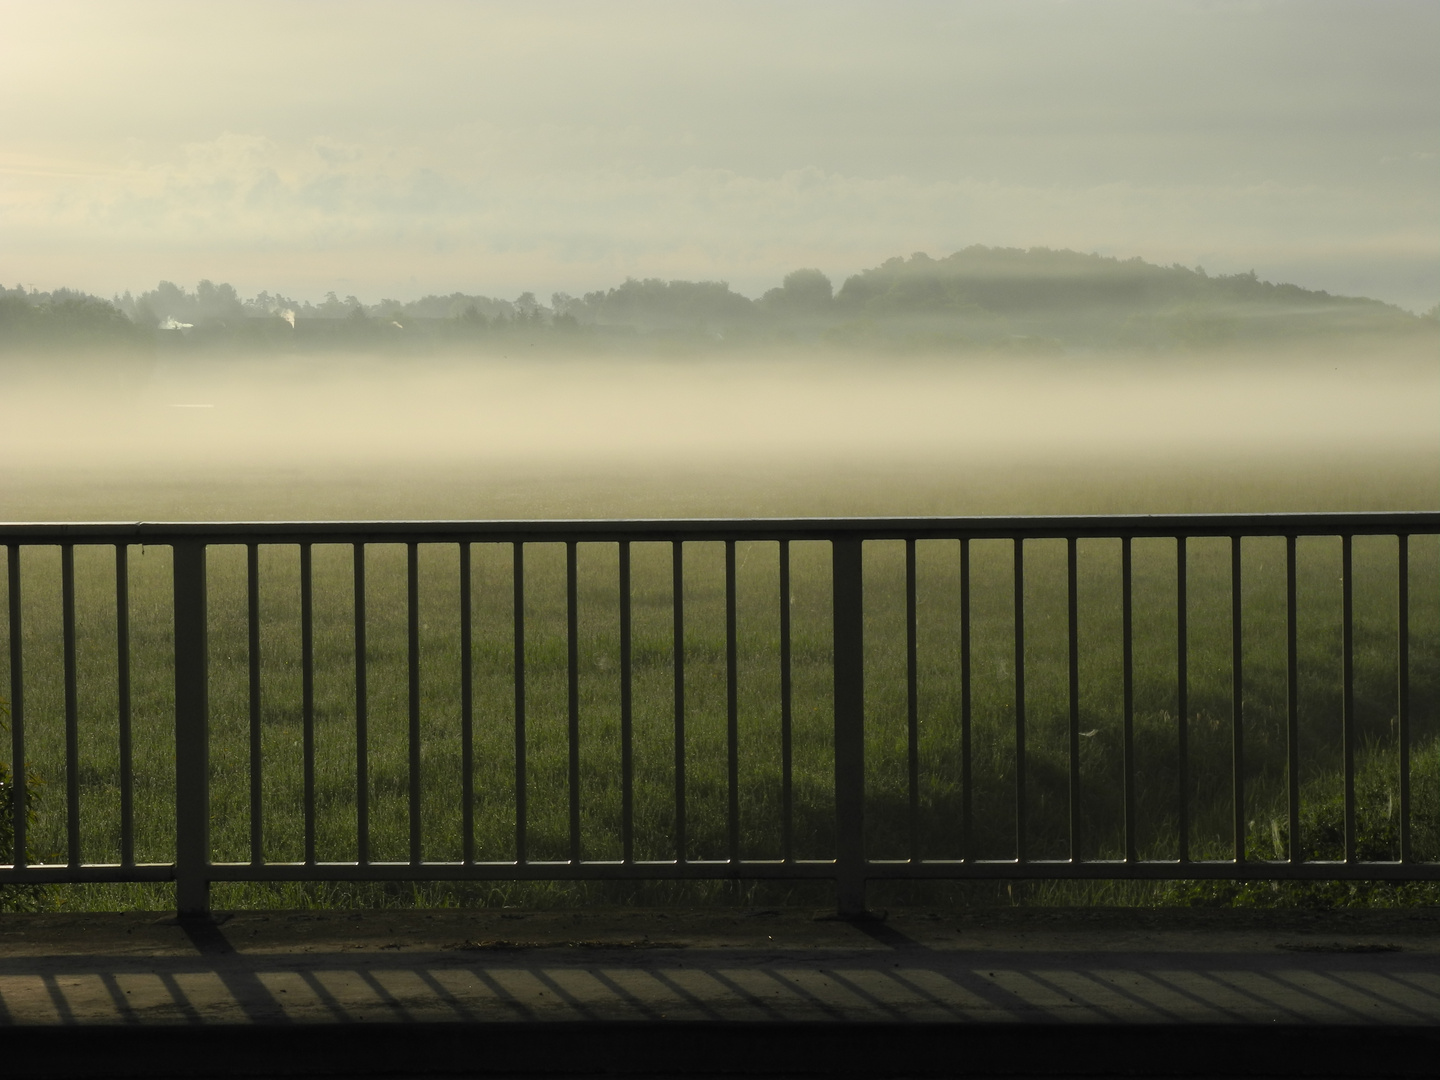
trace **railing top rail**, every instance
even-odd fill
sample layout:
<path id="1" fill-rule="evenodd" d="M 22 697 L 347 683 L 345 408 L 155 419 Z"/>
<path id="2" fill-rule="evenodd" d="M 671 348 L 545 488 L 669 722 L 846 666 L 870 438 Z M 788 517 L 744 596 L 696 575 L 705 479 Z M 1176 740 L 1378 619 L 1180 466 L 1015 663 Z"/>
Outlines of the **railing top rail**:
<path id="1" fill-rule="evenodd" d="M 350 543 L 567 541 L 770 540 L 1005 538 L 1172 537 L 1394 534 L 1440 532 L 1440 511 L 1398 512 L 976 517 L 917 517 L 589 520 L 218 522 L 32 522 L 0 523 L 0 543 L 51 544 L 168 544 L 176 542 L 235 543 Z"/>

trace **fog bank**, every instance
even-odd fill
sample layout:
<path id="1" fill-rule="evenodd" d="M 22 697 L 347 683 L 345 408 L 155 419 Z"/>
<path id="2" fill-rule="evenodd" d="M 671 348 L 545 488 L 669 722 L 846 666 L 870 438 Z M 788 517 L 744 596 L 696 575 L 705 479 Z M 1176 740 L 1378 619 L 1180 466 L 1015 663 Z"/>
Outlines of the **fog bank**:
<path id="1" fill-rule="evenodd" d="M 164 360 L 128 381 L 71 368 L 53 376 L 11 379 L 0 397 L 1 517 L 460 517 L 864 513 L 1013 513 L 1240 509 L 1247 500 L 1271 509 L 1431 508 L 1440 502 L 1440 368 L 1426 350 L 1281 358 L 1217 352 L 1161 361 L 1096 357 L 991 360 L 844 358 L 772 354 L 739 360 L 625 360 L 560 357 L 388 363 L 371 358 L 314 362 Z"/>

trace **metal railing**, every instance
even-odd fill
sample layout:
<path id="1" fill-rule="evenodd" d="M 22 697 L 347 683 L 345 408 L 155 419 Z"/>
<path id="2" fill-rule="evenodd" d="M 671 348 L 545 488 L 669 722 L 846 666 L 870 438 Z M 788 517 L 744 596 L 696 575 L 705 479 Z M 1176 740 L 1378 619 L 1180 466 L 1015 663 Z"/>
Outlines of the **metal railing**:
<path id="1" fill-rule="evenodd" d="M 23 549 L 59 547 L 63 659 L 65 848 L 64 863 L 31 861 L 25 784 L 12 786 L 12 865 L 0 865 L 0 883 L 175 882 L 181 913 L 208 911 L 211 882 L 661 879 L 804 879 L 834 881 L 842 913 L 862 911 L 867 881 L 935 879 L 1440 879 L 1440 861 L 1412 845 L 1412 653 L 1434 672 L 1436 640 L 1412 638 L 1410 566 L 1417 539 L 1440 536 L 1438 513 L 933 519 L 187 524 L 0 524 L 7 557 L 10 761 L 17 777 L 27 757 Z M 1331 537 L 1340 544 L 1343 849 L 1337 859 L 1306 859 L 1302 846 L 1297 539 Z M 174 647 L 174 859 L 137 862 L 133 768 L 130 550 L 142 545 L 172 548 Z M 296 862 L 264 858 L 260 688 L 260 552 L 280 544 L 299 547 L 304 856 Z M 1364 858 L 1357 842 L 1354 541 L 1369 536 L 1395 537 L 1393 670 L 1398 832 L 1397 858 Z M 781 747 L 781 851 L 763 859 L 742 852 L 736 544 L 776 544 Z M 800 542 L 828 543 L 833 755 L 833 850 L 824 858 L 797 857 L 793 826 L 791 546 Z M 316 857 L 314 548 L 341 544 L 352 551 L 356 852 L 347 862 Z M 476 846 L 474 630 L 471 573 L 473 544 L 509 547 L 513 590 L 513 859 L 481 859 Z M 120 859 L 109 863 L 82 860 L 75 549 L 84 545 L 113 548 Z M 535 859 L 528 844 L 526 550 L 540 544 L 565 547 L 566 857 Z M 668 546 L 672 574 L 673 850 L 667 859 L 637 855 L 631 547 L 639 543 Z M 1093 540 L 1119 541 L 1121 824 L 1119 847 L 1103 857 L 1085 855 L 1082 705 L 1079 547 Z M 1243 546 L 1254 537 L 1284 542 L 1285 774 L 1273 859 L 1248 851 Z M 725 812 L 723 857 L 696 858 L 687 848 L 685 551 L 706 541 L 723 545 Z M 366 771 L 369 673 L 366 553 L 372 545 L 404 545 L 408 859 L 370 859 L 371 783 Z M 250 858 L 234 862 L 213 859 L 209 626 L 207 552 L 235 544 L 244 548 L 248 647 Z M 457 550 L 461 847 L 458 860 L 426 858 L 422 842 L 422 725 L 419 551 L 437 545 Z M 617 857 L 589 858 L 582 849 L 581 714 L 578 550 L 609 544 L 618 554 L 619 799 Z M 1229 661 L 1229 812 L 1222 857 L 1196 857 L 1186 784 L 1192 717 L 1189 613 L 1196 602 L 1191 553 L 1199 540 L 1228 547 Z M 1141 852 L 1137 791 L 1134 546 L 1137 541 L 1173 543 L 1167 581 L 1173 618 L 1176 847 L 1169 858 Z M 909 837 L 909 856 L 896 858 L 867 844 L 867 630 L 865 545 L 885 542 L 903 549 L 904 760 L 899 834 Z M 972 551 L 981 541 L 1006 543 L 1013 692 L 1009 726 L 1014 846 L 1007 858 L 974 846 L 976 771 L 972 662 L 981 644 L 973 624 Z M 1063 775 L 1054 794 L 1064 805 L 1068 852 L 1034 851 L 1032 819 L 1039 781 L 1027 776 L 1028 678 L 1040 662 L 1026 640 L 1036 603 L 1026 552 L 1047 540 L 1065 553 L 1057 603 L 1065 615 L 1064 648 L 1042 660 L 1064 676 Z M 953 666 L 960 694 L 947 719 L 957 737 L 956 798 L 940 812 L 921 802 L 918 613 L 928 602 L 918 584 L 917 547 L 944 541 L 959 579 Z M 924 858 L 916 839 L 923 830 L 953 839 L 954 857 Z"/>

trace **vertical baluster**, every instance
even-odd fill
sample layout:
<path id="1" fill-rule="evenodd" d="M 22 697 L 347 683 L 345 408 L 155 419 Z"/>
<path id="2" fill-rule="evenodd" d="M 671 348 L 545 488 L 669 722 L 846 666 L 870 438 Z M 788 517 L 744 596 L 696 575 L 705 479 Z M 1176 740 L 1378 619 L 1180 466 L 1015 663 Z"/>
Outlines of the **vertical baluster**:
<path id="1" fill-rule="evenodd" d="M 134 823 L 133 742 L 128 563 L 128 544 L 117 543 L 115 547 L 117 661 L 117 700 L 119 748 L 121 840 L 121 864 L 129 868 L 135 864 Z"/>
<path id="2" fill-rule="evenodd" d="M 474 862 L 475 848 L 474 809 L 473 692 L 472 585 L 471 562 L 471 545 L 467 540 L 458 544 L 459 564 L 459 578 L 461 741 L 462 861 L 468 865 Z"/>
<path id="3" fill-rule="evenodd" d="M 674 671 L 673 695 L 674 713 L 674 745 L 676 856 L 678 862 L 686 862 L 687 856 L 685 747 L 684 604 L 683 545 L 679 539 L 672 542 L 673 651 Z"/>
<path id="4" fill-rule="evenodd" d="M 916 548 L 914 538 L 905 540 L 906 566 L 906 647 L 907 669 L 907 765 L 909 857 L 913 862 L 921 859 L 919 823 L 918 640 Z"/>
<path id="5" fill-rule="evenodd" d="M 1296 536 L 1286 536 L 1286 627 L 1287 671 L 1287 797 L 1288 861 L 1298 863 L 1304 859 L 1300 819 L 1300 769 L 1299 746 L 1297 569 Z"/>
<path id="6" fill-rule="evenodd" d="M 781 742 L 782 756 L 782 858 L 788 863 L 794 860 L 793 831 L 793 773 L 791 607 L 790 547 L 789 540 L 780 540 L 779 545 L 780 642 Z"/>
<path id="7" fill-rule="evenodd" d="M 303 783 L 304 827 L 304 862 L 312 866 L 316 861 L 316 789 L 315 766 L 314 673 L 313 582 L 313 552 L 311 543 L 301 543 L 300 548 L 300 584 L 302 700 Z"/>
<path id="8" fill-rule="evenodd" d="M 10 670 L 10 714 L 11 758 L 15 784 L 12 808 L 13 866 L 22 867 L 28 864 L 28 829 L 29 795 L 26 764 L 21 585 L 21 546 L 13 543 L 8 546 L 7 561 Z"/>
<path id="9" fill-rule="evenodd" d="M 621 762 L 622 826 L 622 859 L 628 864 L 634 861 L 634 771 L 633 748 L 633 679 L 631 545 L 628 540 L 619 542 L 619 611 Z"/>
<path id="10" fill-rule="evenodd" d="M 418 544 L 412 541 L 407 544 L 407 640 L 408 694 L 408 731 L 409 861 L 411 865 L 419 865 L 422 860 L 421 741 L 421 710 L 419 590 L 418 581 Z"/>
<path id="11" fill-rule="evenodd" d="M 738 704 L 738 679 L 735 540 L 725 540 L 726 677 L 727 818 L 727 849 L 729 861 L 733 864 L 739 862 Z"/>
<path id="12" fill-rule="evenodd" d="M 1401 533 L 1397 538 L 1397 721 L 1400 815 L 1400 862 L 1407 863 L 1413 861 L 1411 817 L 1410 758 L 1409 651 L 1409 536 Z"/>
<path id="13" fill-rule="evenodd" d="M 1233 853 L 1235 862 L 1244 862 L 1246 858 L 1244 761 L 1242 688 L 1243 684 L 1242 653 L 1242 548 L 1241 537 L 1237 535 L 1231 538 L 1231 579 L 1232 601 L 1231 623 L 1232 635 L 1232 737 Z"/>
<path id="14" fill-rule="evenodd" d="M 580 831 L 580 767 L 578 621 L 578 556 L 576 543 L 572 541 L 566 543 L 567 664 L 567 712 L 569 821 L 569 861 L 577 864 L 581 859 Z"/>
<path id="15" fill-rule="evenodd" d="M 263 864 L 263 782 L 260 621 L 258 545 L 250 542 L 247 546 L 247 651 L 249 746 L 250 862 L 254 867 Z"/>
<path id="16" fill-rule="evenodd" d="M 1068 730 L 1069 752 L 1069 832 L 1070 862 L 1083 861 L 1082 834 L 1082 807 L 1080 753 L 1079 637 L 1078 626 L 1078 568 L 1077 537 L 1067 537 L 1067 658 L 1069 707 Z"/>
<path id="17" fill-rule="evenodd" d="M 1017 536 L 1013 541 L 1014 561 L 1013 578 L 1014 600 L 1014 703 L 1016 768 L 1015 799 L 1016 861 L 1023 863 L 1027 858 L 1026 705 L 1024 609 L 1024 540 Z"/>
<path id="18" fill-rule="evenodd" d="M 77 868 L 81 862 L 77 663 L 76 650 L 74 548 L 72 544 L 61 544 L 63 670 L 65 726 L 67 840 L 67 865 Z"/>
<path id="19" fill-rule="evenodd" d="M 1176 536 L 1176 637 L 1177 659 L 1177 817 L 1179 837 L 1179 861 L 1183 863 L 1190 860 L 1190 830 L 1188 690 L 1188 572 L 1187 539 L 1184 535 Z"/>
<path id="20" fill-rule="evenodd" d="M 970 539 L 963 536 L 960 540 L 959 564 L 960 576 L 960 613 L 961 745 L 961 856 L 967 861 L 973 858 L 973 816 L 972 731 L 971 626 Z"/>
<path id="21" fill-rule="evenodd" d="M 832 585 L 835 777 L 837 898 L 840 915 L 857 916 L 864 912 L 866 861 L 864 835 L 864 801 L 865 793 L 864 740 L 863 556 L 861 540 L 845 538 L 832 540 Z"/>
<path id="22" fill-rule="evenodd" d="M 1353 605 L 1353 536 L 1347 534 L 1342 537 L 1342 622 L 1343 712 L 1342 717 L 1344 782 L 1344 861 L 1352 864 L 1356 859 L 1355 753 L 1356 730 L 1353 658 L 1354 654 Z"/>
<path id="23" fill-rule="evenodd" d="M 368 751 L 368 689 L 366 583 L 366 545 L 357 541 L 353 546 L 353 592 L 355 672 L 356 772 L 356 812 L 358 860 L 361 865 L 368 865 L 370 858 Z"/>
<path id="24" fill-rule="evenodd" d="M 1125 847 L 1125 861 L 1133 864 L 1137 859 L 1135 767 L 1134 750 L 1133 623 L 1133 584 L 1132 537 L 1126 536 L 1121 539 L 1122 585 L 1122 697 L 1123 747 L 1122 751 Z"/>
<path id="25" fill-rule="evenodd" d="M 515 738 L 514 766 L 515 770 L 516 844 L 516 862 L 523 865 L 528 861 L 527 836 L 527 807 L 525 628 L 524 544 L 517 540 L 512 546 L 513 592 L 512 620 L 513 628 Z"/>
<path id="26" fill-rule="evenodd" d="M 177 911 L 182 916 L 205 916 L 209 910 L 210 835 L 206 543 L 188 541 L 172 543 L 173 559 L 175 710 L 176 855 L 175 870 Z"/>

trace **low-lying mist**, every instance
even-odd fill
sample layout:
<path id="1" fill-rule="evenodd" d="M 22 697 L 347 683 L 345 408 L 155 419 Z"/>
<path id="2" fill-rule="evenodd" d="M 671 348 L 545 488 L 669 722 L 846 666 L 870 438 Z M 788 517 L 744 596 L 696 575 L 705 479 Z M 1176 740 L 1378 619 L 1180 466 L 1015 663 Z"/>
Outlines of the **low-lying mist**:
<path id="1" fill-rule="evenodd" d="M 50 360 L 50 373 L 0 381 L 0 519 L 462 518 L 863 514 L 954 514 L 1384 509 L 1433 509 L 1440 502 L 1440 366 L 1428 348 L 1356 349 L 1331 354 L 1208 351 L 1183 357 L 909 358 L 768 351 L 740 357 L 625 360 L 571 355 L 389 360 L 373 357 L 162 357 L 123 377 L 101 366 Z"/>

